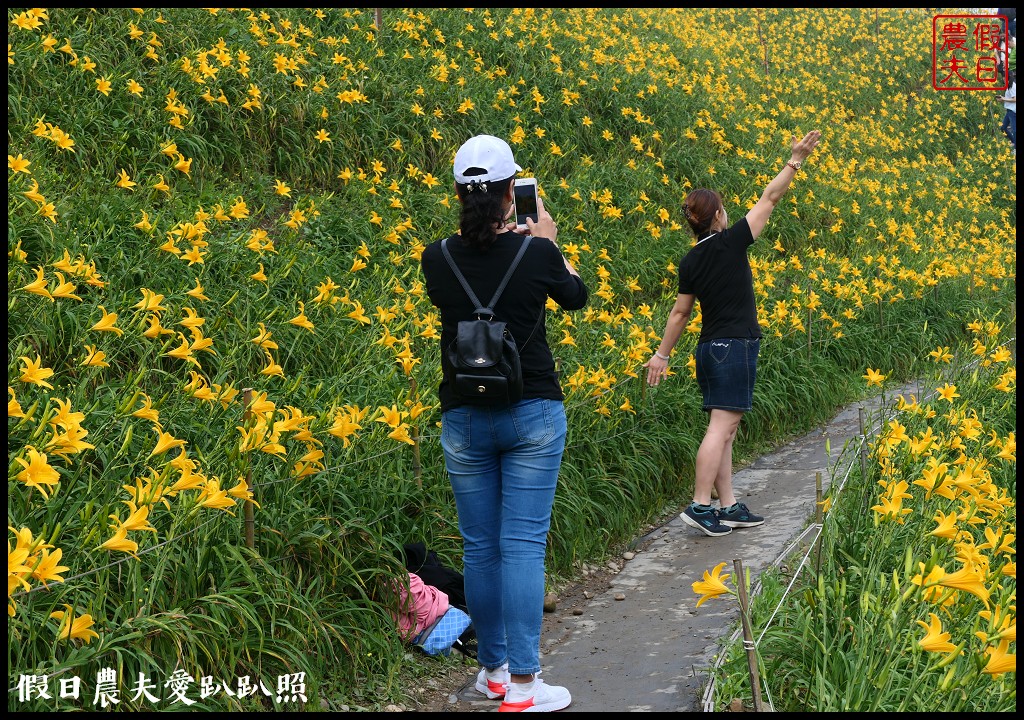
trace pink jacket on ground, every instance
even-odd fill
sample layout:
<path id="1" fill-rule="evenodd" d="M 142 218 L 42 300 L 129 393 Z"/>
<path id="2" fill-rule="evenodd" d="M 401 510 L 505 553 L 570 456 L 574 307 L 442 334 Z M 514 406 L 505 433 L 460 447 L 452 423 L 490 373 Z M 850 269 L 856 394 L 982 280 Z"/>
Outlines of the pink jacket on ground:
<path id="1" fill-rule="evenodd" d="M 409 591 L 399 582 L 400 610 L 396 618 L 400 635 L 404 641 L 410 641 L 417 635 L 446 613 L 449 608 L 449 602 L 447 594 L 435 587 L 428 585 L 417 575 L 409 572 Z"/>

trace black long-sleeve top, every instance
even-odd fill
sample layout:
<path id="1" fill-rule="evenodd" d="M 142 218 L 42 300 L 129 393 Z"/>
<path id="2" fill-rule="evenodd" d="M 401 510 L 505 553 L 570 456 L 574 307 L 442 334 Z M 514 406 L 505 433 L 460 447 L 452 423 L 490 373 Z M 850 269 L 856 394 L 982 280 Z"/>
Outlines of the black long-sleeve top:
<path id="1" fill-rule="evenodd" d="M 542 318 L 549 297 L 565 310 L 576 310 L 586 306 L 589 291 L 582 280 L 568 271 L 560 251 L 548 238 L 533 237 L 527 250 L 494 308 L 496 319 L 504 321 L 515 340 L 520 353 L 524 389 L 523 398 L 564 399 Z M 438 391 L 442 412 L 462 404 L 450 389 L 451 368 L 444 350 L 455 340 L 458 321 L 473 319 L 475 307 L 444 258 L 440 240 L 427 246 L 421 256 L 421 267 L 425 278 L 428 297 L 439 310 L 442 326 L 440 343 L 443 378 Z M 482 252 L 465 243 L 458 234 L 449 238 L 447 248 L 481 303 L 487 303 L 493 295 L 520 247 L 522 236 L 512 232 L 501 233 L 492 247 Z"/>

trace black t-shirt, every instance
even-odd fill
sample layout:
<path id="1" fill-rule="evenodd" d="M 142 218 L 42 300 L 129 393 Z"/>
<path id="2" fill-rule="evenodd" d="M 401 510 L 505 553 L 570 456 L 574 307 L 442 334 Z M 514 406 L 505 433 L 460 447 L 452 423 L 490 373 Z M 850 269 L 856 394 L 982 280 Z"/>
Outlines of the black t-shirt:
<path id="1" fill-rule="evenodd" d="M 678 272 L 679 278 L 678 293 L 695 295 L 700 304 L 702 320 L 699 342 L 725 338 L 761 338 L 761 330 L 758 323 L 751 268 L 747 256 L 747 248 L 755 242 L 745 217 L 726 230 L 699 241 L 681 260 Z"/>
<path id="2" fill-rule="evenodd" d="M 580 278 L 568 272 L 560 251 L 549 239 L 534 237 L 494 309 L 497 320 L 505 321 L 519 348 L 522 367 L 524 389 L 523 398 L 564 399 L 546 334 L 545 322 L 540 320 L 549 296 L 563 309 L 576 310 L 586 306 L 589 292 Z M 459 235 L 452 236 L 447 243 L 448 251 L 482 304 L 489 302 L 520 248 L 522 236 L 511 232 L 499 234 L 492 248 L 482 252 L 465 243 Z M 421 256 L 421 267 L 425 278 L 427 294 L 433 305 L 439 308 L 442 325 L 440 347 L 446 349 L 455 338 L 459 321 L 472 319 L 475 307 L 444 258 L 439 240 L 427 246 Z M 442 412 L 461 405 L 449 387 L 450 366 L 445 352 L 440 352 L 443 377 L 439 391 Z"/>

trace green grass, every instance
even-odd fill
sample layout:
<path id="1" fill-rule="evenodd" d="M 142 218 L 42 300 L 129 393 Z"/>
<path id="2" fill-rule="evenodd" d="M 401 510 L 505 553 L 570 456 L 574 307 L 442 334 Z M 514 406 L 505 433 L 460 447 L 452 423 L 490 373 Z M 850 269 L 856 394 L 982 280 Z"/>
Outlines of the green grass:
<path id="1" fill-rule="evenodd" d="M 377 708 L 405 698 L 400 676 L 411 664 L 391 621 L 401 545 L 420 540 L 460 568 L 460 538 L 439 445 L 437 315 L 423 290 L 418 252 L 457 225 L 449 163 L 463 140 L 482 131 L 510 139 L 520 165 L 537 178 L 563 245 L 592 292 L 587 310 L 547 315 L 547 333 L 562 374 L 570 430 L 549 541 L 548 572 L 554 585 L 628 540 L 663 509 L 690 499 L 693 460 L 706 420 L 686 363 L 697 335 L 680 340 L 669 384 L 644 390 L 639 379 L 675 298 L 675 266 L 692 241 L 679 210 L 685 191 L 705 185 L 721 190 L 731 217 L 739 217 L 785 161 L 791 136 L 819 126 L 825 137 L 751 252 L 764 341 L 755 407 L 737 436 L 737 462 L 814 426 L 863 393 L 865 368 L 908 379 L 929 365 L 928 351 L 970 336 L 969 318 L 1011 323 L 1015 304 L 1015 175 L 995 111 L 984 92 L 937 96 L 929 90 L 931 17 L 922 11 L 566 9 L 386 10 L 378 30 L 371 10 L 55 9 L 36 15 L 9 9 L 8 144 L 9 608 L 10 687 L 23 675 L 80 676 L 89 688 L 101 667 L 114 667 L 125 686 L 141 671 L 164 677 L 176 668 L 224 680 L 304 672 L 309 706 Z M 51 611 L 91 615 L 98 638 L 64 641 Z M 32 576 L 42 540 L 62 551 L 63 583 Z M 129 500 L 150 514 L 126 534 L 135 551 L 101 549 L 129 515 Z M 245 547 L 243 477 L 256 502 L 254 548 Z M 11 694 L 10 709 L 89 708 L 88 701 L 20 701 Z M 388 436 L 390 407 L 419 439 L 417 448 Z M 203 708 L 257 709 L 266 699 L 205 698 Z M 47 455 L 32 477 L 58 476 L 43 492 L 24 483 L 33 451 Z M 37 358 L 51 387 L 20 378 Z M 33 284 L 38 276 L 51 294 L 63 280 L 75 288 L 52 300 Z M 158 430 L 185 444 L 155 454 Z M 248 415 L 242 401 L 247 387 L 265 404 Z M 21 567 L 16 531 L 34 539 Z M 112 312 L 121 334 L 92 328 Z M 92 350 L 104 353 L 107 366 L 82 365 Z M 192 361 L 170 353 L 190 344 Z M 290 321 L 304 313 L 313 331 Z M 136 186 L 118 187 L 122 169 Z"/>

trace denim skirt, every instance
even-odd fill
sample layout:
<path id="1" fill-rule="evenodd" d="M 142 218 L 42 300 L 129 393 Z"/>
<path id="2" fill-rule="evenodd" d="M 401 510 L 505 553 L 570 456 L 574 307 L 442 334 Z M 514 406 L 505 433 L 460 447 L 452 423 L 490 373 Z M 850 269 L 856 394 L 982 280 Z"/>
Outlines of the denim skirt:
<path id="1" fill-rule="evenodd" d="M 703 410 L 721 409 L 746 413 L 752 409 L 753 393 L 756 376 L 756 368 L 760 345 L 760 338 L 719 338 L 698 343 L 695 353 L 696 378 L 703 395 Z"/>

